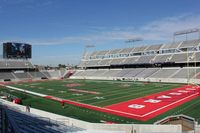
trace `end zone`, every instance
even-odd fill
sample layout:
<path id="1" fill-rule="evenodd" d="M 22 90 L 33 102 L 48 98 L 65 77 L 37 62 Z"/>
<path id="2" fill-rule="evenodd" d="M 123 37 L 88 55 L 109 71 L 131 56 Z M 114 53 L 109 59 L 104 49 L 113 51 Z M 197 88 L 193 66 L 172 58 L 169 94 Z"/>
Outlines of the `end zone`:
<path id="1" fill-rule="evenodd" d="M 111 105 L 106 107 L 106 108 L 114 110 L 117 110 L 121 112 L 125 112 L 130 114 L 131 118 L 146 121 L 159 115 L 165 113 L 165 112 L 174 108 L 191 100 L 199 96 L 199 91 L 200 87 L 190 86 L 183 86 L 185 87 L 178 88 L 163 92 L 159 93 L 158 93 L 144 97 L 139 98 L 116 104 Z M 137 114 L 137 118 L 136 116 Z"/>

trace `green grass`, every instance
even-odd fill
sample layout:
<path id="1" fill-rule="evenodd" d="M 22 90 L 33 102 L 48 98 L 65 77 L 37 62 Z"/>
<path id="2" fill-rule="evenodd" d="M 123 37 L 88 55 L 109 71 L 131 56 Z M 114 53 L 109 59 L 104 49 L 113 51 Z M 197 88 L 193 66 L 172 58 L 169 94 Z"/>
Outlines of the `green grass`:
<path id="1" fill-rule="evenodd" d="M 182 86 L 182 84 L 157 83 L 152 83 L 146 84 L 142 82 L 110 81 L 88 80 L 62 80 L 58 81 L 36 82 L 10 85 L 20 88 L 40 93 L 54 96 L 66 99 L 68 99 L 102 107 L 121 102 L 156 93 L 172 89 L 178 87 Z M 11 91 L 5 88 L 1 88 L 1 92 L 6 92 L 21 98 L 23 98 L 23 104 L 25 105 L 31 103 L 31 106 L 35 108 L 44 110 L 50 112 L 60 114 L 66 116 L 91 122 L 99 122 L 102 120 L 106 121 L 110 121 L 118 123 L 152 123 L 169 115 L 178 114 L 183 114 L 191 116 L 196 118 L 196 119 L 200 118 L 200 114 L 197 112 L 200 112 L 200 98 L 197 98 L 174 109 L 169 111 L 162 115 L 160 115 L 146 122 L 136 120 L 117 116 L 104 113 L 70 105 L 69 105 L 64 109 L 62 108 L 60 103 L 50 100 L 35 96 L 15 91 Z M 81 95 L 77 96 L 75 92 L 70 91 L 71 88 L 76 89 L 99 92 L 100 94 L 96 95 L 92 94 L 80 93 Z M 65 84 L 71 84 L 73 83 L 80 84 L 83 86 L 71 87 L 66 87 Z M 97 99 L 94 97 L 102 97 L 105 99 Z"/>
<path id="2" fill-rule="evenodd" d="M 102 106 L 107 106 L 112 104 L 121 102 L 133 99 L 147 95 L 153 94 L 158 92 L 165 91 L 179 86 L 181 85 L 173 84 L 167 84 L 155 83 L 145 84 L 140 82 L 132 83 L 134 82 L 104 81 L 82 80 L 66 80 L 62 81 L 54 81 L 48 82 L 32 83 L 16 84 L 11 86 L 13 86 L 32 91 L 44 94 L 51 95 L 62 98 L 81 102 L 89 104 L 104 107 Z M 84 93 L 80 93 L 83 95 L 74 95 L 78 93 L 70 91 L 71 88 L 75 89 L 79 89 L 89 91 L 93 91 L 101 93 L 97 95 L 96 95 Z M 72 83 L 77 83 L 82 85 L 83 86 L 69 87 L 64 86 L 67 84 L 71 84 Z M 102 97 L 105 99 L 97 99 L 94 97 Z"/>

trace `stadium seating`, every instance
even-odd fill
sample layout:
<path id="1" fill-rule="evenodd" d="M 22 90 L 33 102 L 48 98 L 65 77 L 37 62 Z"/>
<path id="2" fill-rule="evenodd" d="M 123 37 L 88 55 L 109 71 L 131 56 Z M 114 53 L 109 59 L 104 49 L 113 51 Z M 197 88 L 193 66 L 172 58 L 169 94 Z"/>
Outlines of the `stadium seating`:
<path id="1" fill-rule="evenodd" d="M 30 74 L 33 78 L 37 78 L 41 79 L 42 77 L 46 77 L 43 73 L 39 72 L 35 71 L 37 72 L 29 72 Z"/>
<path id="2" fill-rule="evenodd" d="M 79 65 L 77 66 L 82 67 L 88 66 L 86 65 L 90 62 L 88 61 L 81 61 Z"/>
<path id="3" fill-rule="evenodd" d="M 106 77 L 116 77 L 117 73 L 118 73 L 122 70 L 109 70 L 107 71 L 101 76 Z"/>
<path id="4" fill-rule="evenodd" d="M 64 77 L 69 71 L 64 68 L 59 70 L 60 72 L 61 77 Z"/>
<path id="5" fill-rule="evenodd" d="M 146 50 L 149 46 L 143 46 L 139 47 L 135 47 L 132 52 L 141 52 Z"/>
<path id="6" fill-rule="evenodd" d="M 129 58 L 125 58 L 125 59 L 123 63 L 124 64 L 133 64 L 137 61 L 139 57 L 133 57 Z"/>
<path id="7" fill-rule="evenodd" d="M 120 51 L 119 50 L 119 54 L 127 54 L 132 53 L 130 52 L 134 50 L 134 48 L 125 48 L 123 49 Z"/>
<path id="8" fill-rule="evenodd" d="M 166 55 L 158 55 L 151 61 L 154 63 L 164 63 L 169 61 L 169 58 L 173 55 L 169 54 L 164 54 Z"/>
<path id="9" fill-rule="evenodd" d="M 103 70 L 99 69 L 101 70 L 96 70 L 94 74 L 93 73 L 93 77 L 104 77 L 104 73 L 105 73 L 110 70 L 106 70 L 102 69 Z"/>
<path id="10" fill-rule="evenodd" d="M 51 76 L 48 71 L 42 71 L 42 72 L 46 77 L 51 78 Z"/>
<path id="11" fill-rule="evenodd" d="M 137 64 L 147 64 L 151 62 L 151 60 L 156 56 L 154 55 L 150 55 L 148 56 L 142 56 L 134 63 Z"/>
<path id="12" fill-rule="evenodd" d="M 113 60 L 111 59 L 104 59 L 106 60 L 101 60 L 99 63 L 100 66 L 109 66 L 111 61 Z"/>
<path id="13" fill-rule="evenodd" d="M 181 69 L 179 68 L 165 68 L 161 69 L 156 72 L 149 77 L 151 78 L 168 78 L 178 71 L 179 70 Z"/>
<path id="14" fill-rule="evenodd" d="M 20 73 L 14 73 L 15 76 L 19 79 L 30 79 L 31 77 L 32 76 L 28 73 L 26 72 L 22 72 Z"/>
<path id="15" fill-rule="evenodd" d="M 200 73 L 198 73 L 192 78 L 199 79 L 200 79 Z"/>
<path id="16" fill-rule="evenodd" d="M 196 74 L 200 72 L 200 68 L 183 68 L 179 71 L 177 71 L 179 72 L 172 76 L 174 77 L 171 78 L 184 78 L 185 79 L 194 77 Z"/>
<path id="17" fill-rule="evenodd" d="M 8 120 L 13 128 L 14 132 L 29 133 L 37 132 L 46 133 L 58 133 L 75 132 L 82 131 L 83 129 L 73 126 L 69 126 L 65 125 L 62 123 L 57 121 L 51 120 L 48 118 L 43 117 L 34 115 L 30 113 L 26 112 L 24 112 L 14 109 L 8 108 L 4 108 L 6 115 L 8 119 Z"/>
<path id="18" fill-rule="evenodd" d="M 49 74 L 51 78 L 61 77 L 61 75 L 60 71 L 56 70 L 51 70 L 53 71 L 48 71 Z M 43 74 L 44 74 L 44 73 L 43 72 Z"/>
<path id="19" fill-rule="evenodd" d="M 180 48 L 193 47 L 194 47 L 200 44 L 200 40 L 191 40 L 187 41 L 184 41 L 180 46 Z"/>
<path id="20" fill-rule="evenodd" d="M 124 77 L 124 75 L 128 74 L 130 71 L 130 69 L 123 69 L 115 75 L 117 76 L 115 77 Z"/>
<path id="21" fill-rule="evenodd" d="M 148 68 L 146 69 L 140 73 L 135 76 L 138 78 L 146 78 L 150 76 L 159 70 L 159 68 Z"/>
<path id="22" fill-rule="evenodd" d="M 112 50 L 96 51 L 92 53 L 85 58 L 80 62 L 79 67 L 86 67 L 107 66 L 114 65 L 131 64 L 146 64 L 151 63 L 149 64 L 156 63 L 172 62 L 179 63 L 186 63 L 188 57 L 190 62 L 194 62 L 194 60 L 193 55 L 196 50 L 198 55 L 199 54 L 200 54 L 198 46 L 200 45 L 200 40 L 187 40 L 189 41 L 184 41 L 176 42 L 169 44 L 163 44 L 144 46 L 136 47 L 132 48 L 116 49 Z M 196 61 L 200 60 L 198 56 Z M 187 49 L 189 50 L 187 54 Z"/>
<path id="23" fill-rule="evenodd" d="M 164 44 L 160 44 L 158 45 L 152 45 L 147 48 L 146 51 L 154 51 L 154 50 L 158 51 L 163 45 Z"/>
<path id="24" fill-rule="evenodd" d="M 74 76 L 80 76 L 85 72 L 83 70 L 79 71 L 81 70 L 77 70 L 73 75 Z"/>
<path id="25" fill-rule="evenodd" d="M 110 54 L 110 55 L 119 53 L 121 50 L 122 49 L 117 49 L 113 50 L 110 50 L 108 54 Z"/>
<path id="26" fill-rule="evenodd" d="M 6 61 L 4 60 L 0 60 L 0 68 L 6 68 L 7 66 Z"/>
<path id="27" fill-rule="evenodd" d="M 12 73 L 8 72 L 1 72 L 0 75 L 0 79 L 2 80 L 11 79 L 15 79 L 15 78 Z"/>
<path id="28" fill-rule="evenodd" d="M 34 66 L 27 60 L 15 60 L 7 59 L 9 60 L 4 59 L 6 60 L 0 60 L 0 68 L 34 68 Z"/>
<path id="29" fill-rule="evenodd" d="M 117 58 L 119 59 L 112 59 L 110 63 L 112 65 L 119 65 L 124 63 L 122 62 L 126 59 L 122 58 Z"/>
<path id="30" fill-rule="evenodd" d="M 187 62 L 188 58 L 189 60 L 190 58 L 191 57 L 193 53 L 182 53 L 178 54 L 174 54 L 171 59 L 170 62 L 180 63 L 183 62 Z"/>
<path id="31" fill-rule="evenodd" d="M 177 49 L 180 45 L 182 42 L 176 42 L 174 43 L 170 44 L 166 44 L 161 48 L 164 49 Z"/>
<path id="32" fill-rule="evenodd" d="M 190 61 L 191 62 L 199 62 L 200 60 L 200 52 L 193 52 L 195 53 L 191 56 Z"/>
<path id="33" fill-rule="evenodd" d="M 129 72 L 122 77 L 134 77 L 141 72 L 145 70 L 145 68 L 138 68 L 136 69 L 127 69 Z"/>

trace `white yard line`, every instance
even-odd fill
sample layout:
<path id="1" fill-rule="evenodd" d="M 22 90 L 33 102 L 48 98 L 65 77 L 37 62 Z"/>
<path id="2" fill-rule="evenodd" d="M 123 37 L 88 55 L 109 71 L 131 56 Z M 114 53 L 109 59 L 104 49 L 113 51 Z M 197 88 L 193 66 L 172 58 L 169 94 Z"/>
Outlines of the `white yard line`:
<path id="1" fill-rule="evenodd" d="M 0 85 L 3 86 L 4 86 L 11 89 L 16 90 L 27 93 L 31 94 L 42 97 L 46 97 L 48 95 L 43 94 L 30 91 L 22 89 L 15 87 L 4 85 Z"/>
<path id="2" fill-rule="evenodd" d="M 97 103 L 100 104 L 98 103 L 103 103 L 107 101 L 110 101 L 124 98 L 125 97 L 136 96 L 142 94 L 144 94 L 155 91 L 156 90 L 161 90 L 161 88 L 154 89 L 152 88 L 151 90 L 147 90 L 133 94 L 122 96 L 118 97 L 111 98 L 106 100 L 93 102 L 89 104 L 93 104 L 92 105 Z M 118 95 L 119 93 L 117 94 L 113 94 L 104 96 L 106 99 L 107 96 Z M 129 101 L 132 101 L 133 99 L 125 101 L 117 103 L 116 104 L 117 104 Z M 142 97 L 136 97 L 138 98 L 134 98 L 137 99 Z M 130 92 L 132 92 L 132 91 L 131 89 Z M 124 92 L 127 93 L 129 92 Z M 115 104 L 111 104 L 114 105 L 115 105 Z M 136 91 L 133 92 L 134 93 Z M 162 90 L 161 92 L 163 92 Z M 84 101 L 83 99 L 82 101 Z M 111 106 L 110 104 L 109 106 Z"/>

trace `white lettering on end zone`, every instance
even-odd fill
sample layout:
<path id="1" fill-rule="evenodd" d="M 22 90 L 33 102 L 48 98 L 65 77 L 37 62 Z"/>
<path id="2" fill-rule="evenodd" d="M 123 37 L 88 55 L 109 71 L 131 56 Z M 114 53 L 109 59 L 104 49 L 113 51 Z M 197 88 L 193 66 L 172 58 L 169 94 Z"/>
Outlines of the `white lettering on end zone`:
<path id="1" fill-rule="evenodd" d="M 180 93 L 173 92 L 168 94 L 172 95 L 182 95 L 182 93 L 181 93 Z"/>
<path id="2" fill-rule="evenodd" d="M 188 93 L 189 91 L 184 90 L 180 90 L 177 92 L 184 93 Z"/>
<path id="3" fill-rule="evenodd" d="M 162 95 L 157 97 L 157 98 L 164 99 L 168 99 L 172 97 L 166 95 Z"/>
<path id="4" fill-rule="evenodd" d="M 186 90 L 197 90 L 194 88 L 186 88 Z"/>
<path id="5" fill-rule="evenodd" d="M 161 102 L 161 100 L 149 99 L 144 101 L 145 102 L 153 103 L 157 103 Z"/>
<path id="6" fill-rule="evenodd" d="M 145 105 L 136 104 L 132 104 L 128 106 L 129 108 L 140 109 L 145 107 Z"/>

